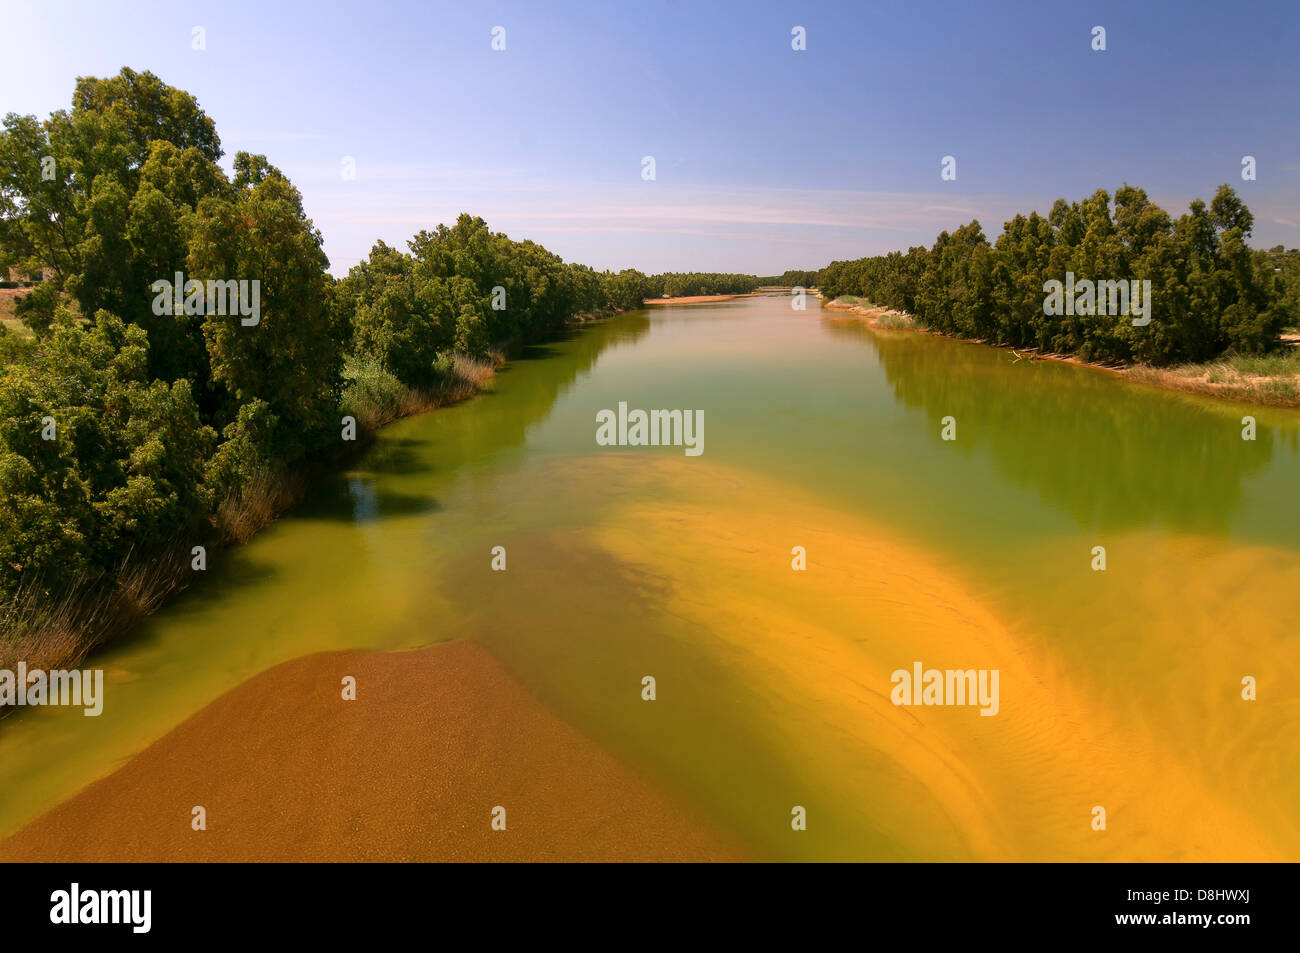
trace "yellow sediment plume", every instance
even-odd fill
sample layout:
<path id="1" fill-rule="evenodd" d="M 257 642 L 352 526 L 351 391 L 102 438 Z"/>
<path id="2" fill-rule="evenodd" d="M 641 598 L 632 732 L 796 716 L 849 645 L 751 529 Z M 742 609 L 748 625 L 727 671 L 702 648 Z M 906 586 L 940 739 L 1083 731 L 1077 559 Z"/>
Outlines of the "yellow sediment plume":
<path id="1" fill-rule="evenodd" d="M 1286 776 L 1287 755 L 1269 764 L 1274 752 L 1220 750 L 1212 761 L 1187 755 L 1195 748 L 1160 708 L 1170 695 L 1167 625 L 1152 652 L 1145 652 L 1122 672 L 1134 690 L 1099 691 L 1083 631 L 1072 655 L 1023 634 L 1030 622 L 1008 627 L 965 583 L 914 547 L 784 487 L 699 461 L 662 461 L 623 456 L 584 460 L 582 477 L 659 487 L 656 493 L 621 492 L 620 498 L 660 501 L 629 503 L 606 514 L 594 532 L 597 543 L 620 561 L 667 581 L 664 607 L 742 681 L 761 694 L 775 724 L 783 727 L 785 754 L 822 802 L 860 826 L 904 845 L 915 859 L 1042 860 L 1281 860 L 1300 856 L 1294 822 L 1282 824 L 1273 808 L 1296 783 Z M 1000 671 L 1000 712 L 982 717 L 977 707 L 897 706 L 890 701 L 891 673 L 919 662 L 926 668 Z M 1252 790 L 1270 789 L 1272 797 L 1254 798 L 1218 783 L 1209 771 L 1236 767 L 1252 772 Z M 1222 690 L 1216 697 L 1224 719 L 1252 716 L 1247 703 Z M 1206 664 L 1215 663 L 1213 623 L 1192 628 Z M 806 547 L 807 571 L 792 570 L 793 546 Z M 1096 805 L 1106 810 L 1106 831 L 1091 828 Z M 1191 666 L 1181 675 L 1204 682 L 1208 672 Z M 1143 691 L 1144 666 L 1150 667 L 1155 692 Z M 1294 559 L 1286 581 L 1300 591 Z M 1219 589 L 1222 601 L 1241 598 Z M 1136 633 L 1143 619 L 1129 615 Z"/>

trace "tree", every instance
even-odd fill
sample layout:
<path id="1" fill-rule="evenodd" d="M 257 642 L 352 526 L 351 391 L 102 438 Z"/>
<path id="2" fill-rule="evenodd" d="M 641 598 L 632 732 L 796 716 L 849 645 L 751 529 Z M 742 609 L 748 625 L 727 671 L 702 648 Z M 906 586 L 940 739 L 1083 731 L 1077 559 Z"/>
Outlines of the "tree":
<path id="1" fill-rule="evenodd" d="M 201 422 L 187 382 L 168 383 L 148 379 L 147 338 L 143 330 L 101 311 L 92 327 L 55 326 L 48 343 L 29 363 L 0 368 L 0 594 L 11 595 L 23 577 L 37 580 L 55 593 L 80 580 L 116 571 L 132 547 L 148 549 L 204 522 L 213 500 L 203 478 L 205 462 L 215 442 L 215 433 Z"/>
<path id="2" fill-rule="evenodd" d="M 287 463 L 295 461 L 327 440 L 336 428 L 344 329 L 332 311 L 321 236 L 304 213 L 300 194 L 278 170 L 265 165 L 264 158 L 239 155 L 234 198 L 204 197 L 188 221 L 189 247 L 185 274 L 195 281 L 245 282 L 248 305 L 257 304 L 256 314 L 217 313 L 209 306 L 202 323 L 213 383 L 225 389 L 226 400 L 216 419 L 221 425 L 235 420 L 240 406 L 255 400 L 264 401 L 279 424 L 273 431 L 273 456 Z"/>

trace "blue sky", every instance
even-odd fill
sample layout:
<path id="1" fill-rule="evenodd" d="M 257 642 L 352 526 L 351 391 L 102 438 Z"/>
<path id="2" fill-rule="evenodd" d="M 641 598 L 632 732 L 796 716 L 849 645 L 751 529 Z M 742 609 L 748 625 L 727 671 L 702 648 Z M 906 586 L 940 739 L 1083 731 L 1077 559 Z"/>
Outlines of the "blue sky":
<path id="1" fill-rule="evenodd" d="M 76 77 L 147 69 L 193 94 L 216 123 L 229 164 L 236 149 L 264 153 L 299 186 L 338 275 L 366 254 L 377 237 L 400 247 L 415 232 L 469 210 L 513 237 L 537 240 L 567 259 L 612 269 L 777 272 L 932 242 L 937 233 L 978 217 L 992 237 L 1011 214 L 1128 183 L 1142 186 L 1175 214 L 1230 181 L 1256 214 L 1255 245 L 1300 244 L 1300 2 L 959 2 L 713 3 L 683 0 L 518 3 L 368 2 L 75 3 L 7 1 L 5 57 L 0 58 L 0 112 L 46 114 L 69 106 Z M 939 180 L 943 155 L 957 157 L 957 180 Z M 1256 156 L 1258 180 L 1241 181 L 1241 157 Z M 1106 52 L 1089 48 L 1095 25 L 1106 27 Z M 806 28 L 807 50 L 791 50 L 791 29 Z M 491 50 L 492 27 L 505 26 L 506 50 Z M 656 180 L 641 179 L 641 159 L 655 157 Z M 344 155 L 355 158 L 356 179 L 341 176 Z M 203 27 L 206 49 L 192 49 L 193 27 Z"/>

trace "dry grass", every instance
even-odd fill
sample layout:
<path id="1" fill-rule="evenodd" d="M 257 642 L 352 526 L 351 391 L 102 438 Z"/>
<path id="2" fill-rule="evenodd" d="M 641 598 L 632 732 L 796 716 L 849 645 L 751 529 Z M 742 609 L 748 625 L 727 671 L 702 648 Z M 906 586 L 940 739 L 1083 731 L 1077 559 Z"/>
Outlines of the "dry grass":
<path id="1" fill-rule="evenodd" d="M 0 608 L 0 668 L 12 668 L 21 659 L 31 668 L 53 669 L 75 667 L 95 646 L 120 636 L 158 609 L 170 594 L 188 584 L 192 576 L 192 539 L 177 540 L 153 554 L 130 552 L 116 572 L 81 577 L 60 593 L 48 590 L 37 579 L 26 584 Z M 244 543 L 300 498 L 308 483 L 303 476 L 263 473 L 250 480 L 241 493 L 223 500 L 213 518 L 217 545 Z"/>
<path id="2" fill-rule="evenodd" d="M 116 574 L 80 578 L 61 594 L 49 592 L 36 581 L 26 585 L 0 607 L 0 668 L 13 669 L 20 659 L 33 669 L 58 669 L 76 667 L 94 646 L 124 633 L 159 607 L 170 593 L 185 586 L 192 575 L 189 547 L 176 544 L 151 557 L 139 557 L 130 552 Z"/>
<path id="3" fill-rule="evenodd" d="M 306 480 L 299 475 L 271 473 L 263 471 L 248 481 L 240 492 L 229 496 L 218 505 L 213 521 L 218 539 L 225 544 L 242 544 L 271 522 L 301 498 L 306 486 Z"/>
<path id="4" fill-rule="evenodd" d="M 1207 395 L 1270 406 L 1300 408 L 1300 349 L 1290 347 L 1278 353 L 1260 356 L 1227 356 L 1211 362 L 1162 368 L 1139 366 L 1126 369 L 1124 375 L 1136 381 L 1186 393 Z"/>
<path id="5" fill-rule="evenodd" d="M 504 355 L 493 353 L 488 361 L 481 361 L 457 354 L 454 359 L 454 372 L 452 381 L 447 387 L 443 396 L 451 402 L 462 400 L 485 389 L 494 377 L 496 368 L 505 363 Z"/>
<path id="6" fill-rule="evenodd" d="M 910 329 L 916 327 L 916 320 L 909 315 L 903 313 L 891 311 L 882 311 L 871 320 L 874 326 L 887 329 Z"/>
<path id="7" fill-rule="evenodd" d="M 26 338 L 34 338 L 36 334 L 16 316 L 16 303 L 17 299 L 31 293 L 35 288 L 30 286 L 17 288 L 0 288 L 0 323 L 11 333 Z M 60 295 L 60 306 L 68 311 L 76 322 L 82 324 L 90 323 L 82 316 L 75 298 L 65 293 Z"/>
<path id="8" fill-rule="evenodd" d="M 356 417 L 359 433 L 371 436 L 384 425 L 397 419 L 468 399 L 486 388 L 495 375 L 495 362 L 504 363 L 505 357 L 493 353 L 491 361 L 480 361 L 461 355 L 453 357 L 451 373 L 439 388 L 426 390 L 407 388 L 385 373 L 380 380 L 370 379 L 371 387 L 363 394 L 354 396 L 350 402 L 345 400 L 345 411 Z M 304 475 L 261 472 L 247 483 L 240 493 L 227 497 L 217 508 L 213 523 L 218 537 L 223 544 L 242 544 L 302 498 L 308 482 Z"/>

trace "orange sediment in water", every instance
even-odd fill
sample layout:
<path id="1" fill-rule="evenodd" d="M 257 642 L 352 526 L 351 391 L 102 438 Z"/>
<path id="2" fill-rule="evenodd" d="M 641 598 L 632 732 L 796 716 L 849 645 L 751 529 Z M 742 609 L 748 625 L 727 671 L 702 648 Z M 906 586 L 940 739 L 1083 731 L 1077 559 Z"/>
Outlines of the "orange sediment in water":
<path id="1" fill-rule="evenodd" d="M 596 480 L 640 480 L 680 488 L 658 503 L 631 503 L 606 515 L 594 532 L 606 553 L 660 583 L 662 608 L 729 672 L 760 695 L 769 731 L 781 735 L 779 750 L 813 802 L 834 815 L 846 842 L 905 844 L 905 855 L 918 859 L 1039 860 L 1280 860 L 1300 856 L 1295 812 L 1286 806 L 1296 791 L 1296 742 L 1283 728 L 1297 713 L 1275 693 L 1300 670 L 1295 647 L 1280 639 L 1267 593 L 1300 592 L 1300 565 L 1273 552 L 1233 549 L 1209 559 L 1213 544 L 1174 538 L 1165 563 L 1115 582 L 1106 604 L 1132 607 L 1126 629 L 1141 651 L 1111 656 L 1108 645 L 1088 645 L 1089 628 L 1081 628 L 1071 652 L 1032 636 L 1032 619 L 1010 626 L 963 581 L 911 546 L 788 489 L 698 461 L 637 464 L 638 476 L 628 477 L 626 460 L 586 463 Z M 891 673 L 918 661 L 927 668 L 1000 670 L 1000 713 L 981 717 L 977 707 L 896 706 L 890 701 Z M 1166 581 L 1229 572 L 1255 582 L 1225 593 L 1215 613 L 1243 624 L 1231 633 L 1213 624 L 1169 623 L 1169 610 L 1186 619 L 1186 605 L 1167 605 L 1163 621 L 1151 596 Z M 1236 688 L 1252 659 L 1272 674 L 1269 703 L 1242 701 Z M 807 571 L 792 570 L 793 546 L 806 548 Z M 1106 831 L 1093 830 L 1093 808 L 1106 810 Z M 1079 614 L 1081 623 L 1106 618 L 1095 606 Z M 1223 783 L 1236 772 L 1245 784 Z"/>

